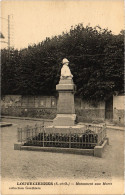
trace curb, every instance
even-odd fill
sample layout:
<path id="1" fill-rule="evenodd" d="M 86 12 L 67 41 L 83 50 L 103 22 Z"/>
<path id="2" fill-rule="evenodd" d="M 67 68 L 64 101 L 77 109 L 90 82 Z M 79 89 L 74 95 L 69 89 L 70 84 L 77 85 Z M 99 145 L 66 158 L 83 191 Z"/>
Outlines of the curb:
<path id="1" fill-rule="evenodd" d="M 124 127 L 112 126 L 107 126 L 108 129 L 115 130 L 124 131 Z"/>
<path id="2" fill-rule="evenodd" d="M 84 149 L 68 148 L 63 148 L 51 147 L 47 147 L 31 146 L 24 146 L 24 143 L 18 142 L 14 144 L 14 150 L 20 150 L 20 151 L 22 150 L 33 151 L 46 152 L 61 153 L 75 154 L 82 155 L 87 155 L 91 156 L 98 157 L 102 158 L 104 150 L 107 144 L 108 146 L 109 144 L 109 140 L 107 137 L 104 141 L 104 143 L 100 146 L 95 146 L 94 149 Z"/>
<path id="3" fill-rule="evenodd" d="M 15 149 L 17 150 L 21 150 L 34 151 L 46 152 L 61 153 L 75 154 L 82 155 L 86 155 L 93 156 L 94 154 L 94 149 L 81 149 L 67 148 L 63 148 L 49 147 L 45 147 L 29 146 L 24 146 L 20 145 L 19 148 L 17 146 L 15 147 L 19 149 Z"/>
<path id="4" fill-rule="evenodd" d="M 117 126 L 113 125 L 112 126 L 110 125 L 106 125 L 107 129 L 116 130 L 120 131 L 124 131 L 124 127 Z M 105 123 L 99 123 L 101 124 L 97 123 L 99 124 L 91 123 L 84 123 L 80 122 L 80 125 L 84 124 L 85 125 L 103 125 Z"/>
<path id="5" fill-rule="evenodd" d="M 32 120 L 32 121 L 46 121 L 46 122 L 52 122 L 53 120 L 52 119 L 41 119 L 42 118 L 14 117 L 14 116 L 1 116 L 1 118 L 7 118 L 7 119 Z M 107 129 L 111 129 L 112 130 L 124 131 L 124 127 L 119 127 L 119 126 L 109 126 L 109 125 L 107 125 Z M 88 124 L 88 123 L 82 123 L 81 121 L 80 124 L 82 124 L 85 125 Z M 93 125 L 93 123 L 89 123 L 90 125 Z M 104 123 L 102 123 L 103 125 Z M 98 126 L 99 124 L 97 124 Z M 96 124 L 95 124 L 96 125 Z"/>
<path id="6" fill-rule="evenodd" d="M 2 123 L 4 122 L 0 123 L 0 127 L 2 128 L 3 127 L 13 126 L 12 125 L 11 123 Z"/>
<path id="7" fill-rule="evenodd" d="M 107 138 L 105 138 L 104 143 L 100 146 L 95 146 L 94 151 L 94 156 L 96 157 L 100 157 L 101 158 L 103 154 L 104 150 L 107 144 L 108 146 L 109 144 L 109 139 Z"/>
<path id="8" fill-rule="evenodd" d="M 40 121 L 45 121 L 52 122 L 54 120 L 50 119 L 46 119 L 34 118 L 24 117 L 20 117 L 6 116 L 1 116 L 1 118 L 13 119 L 26 120 Z"/>

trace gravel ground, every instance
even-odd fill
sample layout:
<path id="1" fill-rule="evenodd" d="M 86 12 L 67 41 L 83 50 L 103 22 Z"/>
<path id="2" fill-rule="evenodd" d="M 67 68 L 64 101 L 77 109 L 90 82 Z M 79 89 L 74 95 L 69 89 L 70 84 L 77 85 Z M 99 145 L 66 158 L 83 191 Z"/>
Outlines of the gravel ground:
<path id="1" fill-rule="evenodd" d="M 14 124 L 9 127 L 5 127 L 1 128 L 1 146 L 2 148 L 1 153 L 2 157 L 1 162 L 2 170 L 1 168 L 2 174 L 2 178 L 5 179 L 19 180 L 23 179 L 34 180 L 46 178 L 54 178 L 58 179 L 62 178 L 81 179 L 87 180 L 92 178 L 96 180 L 97 179 L 110 179 L 116 178 L 123 179 L 124 162 L 123 147 L 124 135 L 124 131 L 107 130 L 107 136 L 108 134 L 110 144 L 107 146 L 103 156 L 103 158 L 99 158 L 91 156 L 79 155 L 70 154 L 54 153 L 46 152 L 28 151 L 24 151 L 14 150 L 14 143 L 17 142 L 17 127 L 23 127 L 27 125 L 31 125 L 40 124 L 40 121 L 33 121 L 13 119 L 3 119 L 2 122 L 10 122 Z"/>

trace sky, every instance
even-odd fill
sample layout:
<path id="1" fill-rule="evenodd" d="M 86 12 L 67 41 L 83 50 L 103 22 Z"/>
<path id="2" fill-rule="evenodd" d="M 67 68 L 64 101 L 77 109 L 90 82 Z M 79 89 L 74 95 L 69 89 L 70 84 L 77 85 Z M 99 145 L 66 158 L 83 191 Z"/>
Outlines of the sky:
<path id="1" fill-rule="evenodd" d="M 1 26 L 2 32 L 6 38 L 3 40 L 7 41 L 8 34 L 8 20 L 6 20 L 10 14 L 10 29 L 11 45 L 16 48 L 21 49 L 27 47 L 30 45 L 36 44 L 42 41 L 47 37 L 53 37 L 51 36 L 62 34 L 63 31 L 69 31 L 70 28 L 82 22 L 84 26 L 88 25 L 94 27 L 99 24 L 101 28 L 107 28 L 113 32 L 113 34 L 118 34 L 124 27 L 124 0 L 55 0 L 38 0 L 40 1 L 34 0 L 24 0 L 26 1 L 20 0 L 3 0 L 1 3 Z"/>

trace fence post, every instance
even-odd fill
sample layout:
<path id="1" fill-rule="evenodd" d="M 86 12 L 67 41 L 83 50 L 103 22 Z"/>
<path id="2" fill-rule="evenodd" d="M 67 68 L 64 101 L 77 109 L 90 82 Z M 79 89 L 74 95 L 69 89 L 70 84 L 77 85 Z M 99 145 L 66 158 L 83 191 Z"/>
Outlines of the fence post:
<path id="1" fill-rule="evenodd" d="M 18 143 L 15 143 L 14 146 L 14 150 L 21 150 L 21 146 L 23 145 L 22 132 L 23 131 L 22 128 L 17 128 L 17 135 L 18 141 L 17 139 Z"/>
<path id="2" fill-rule="evenodd" d="M 102 129 L 101 127 L 100 134 L 100 139 L 99 146 L 102 140 Z"/>
<path id="3" fill-rule="evenodd" d="M 107 129 L 105 124 L 105 137 L 107 137 Z"/>
<path id="4" fill-rule="evenodd" d="M 44 131 L 44 125 L 43 128 L 43 148 L 44 146 L 44 137 L 45 139 L 44 134 L 45 136 Z"/>
<path id="5" fill-rule="evenodd" d="M 29 128 L 28 124 L 24 129 L 24 131 L 28 132 L 26 134 L 26 140 L 28 140 L 29 134 L 29 130 L 28 126 Z"/>
<path id="6" fill-rule="evenodd" d="M 44 119 L 42 122 L 42 127 L 44 127 Z"/>
<path id="7" fill-rule="evenodd" d="M 103 128 L 101 126 L 101 143 L 103 140 Z"/>
<path id="8" fill-rule="evenodd" d="M 55 127 L 53 125 L 53 134 L 55 137 L 55 141 L 53 143 L 54 147 L 56 147 L 56 142 L 57 144 L 56 139 Z"/>
<path id="9" fill-rule="evenodd" d="M 100 134 L 99 129 L 97 132 L 98 137 L 97 135 L 97 146 L 99 146 Z"/>
<path id="10" fill-rule="evenodd" d="M 35 125 L 34 129 L 35 131 L 35 143 L 37 146 L 37 134 L 38 136 L 37 132 L 37 128 L 38 128 L 36 124 Z"/>
<path id="11" fill-rule="evenodd" d="M 17 137 L 18 143 L 20 140 L 20 132 L 18 127 L 17 129 Z"/>
<path id="12" fill-rule="evenodd" d="M 71 148 L 71 131 L 72 127 L 70 127 L 69 140 L 69 148 Z"/>
<path id="13" fill-rule="evenodd" d="M 22 127 L 21 129 L 21 144 L 22 142 Z"/>
<path id="14" fill-rule="evenodd" d="M 104 127 L 102 127 L 102 140 L 104 140 Z"/>
<path id="15" fill-rule="evenodd" d="M 33 139 L 33 128 L 31 129 L 32 131 L 32 144 L 34 144 Z"/>

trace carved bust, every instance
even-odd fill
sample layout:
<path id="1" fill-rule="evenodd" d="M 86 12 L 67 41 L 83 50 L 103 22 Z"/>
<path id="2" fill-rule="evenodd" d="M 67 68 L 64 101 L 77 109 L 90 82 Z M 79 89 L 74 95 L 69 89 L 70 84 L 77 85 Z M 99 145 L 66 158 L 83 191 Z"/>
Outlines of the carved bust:
<path id="1" fill-rule="evenodd" d="M 69 62 L 65 57 L 62 62 L 63 66 L 61 70 L 61 79 L 72 79 L 73 77 L 73 75 L 72 75 L 68 65 L 69 63 Z"/>

